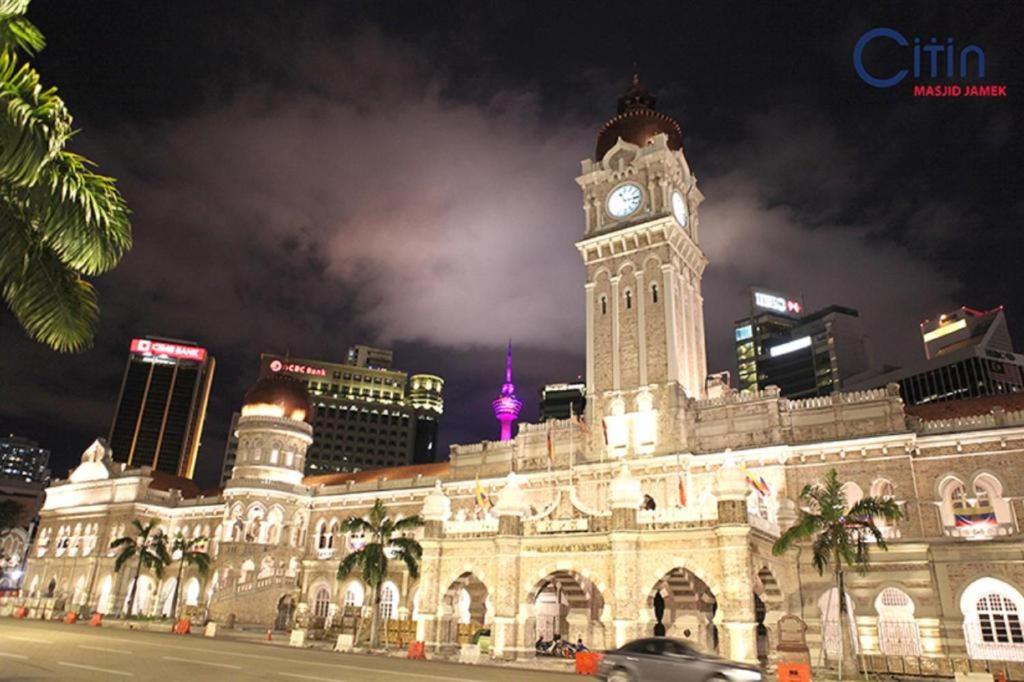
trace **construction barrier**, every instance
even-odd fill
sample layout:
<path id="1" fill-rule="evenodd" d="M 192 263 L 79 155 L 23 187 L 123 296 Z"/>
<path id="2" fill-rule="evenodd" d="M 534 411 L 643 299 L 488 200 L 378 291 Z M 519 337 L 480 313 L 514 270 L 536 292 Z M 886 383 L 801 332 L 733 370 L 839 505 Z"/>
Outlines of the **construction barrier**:
<path id="1" fill-rule="evenodd" d="M 100 627 L 102 624 L 103 614 L 97 612 L 92 615 L 88 624 L 93 627 Z"/>
<path id="2" fill-rule="evenodd" d="M 410 644 L 406 658 L 424 660 L 425 658 L 425 643 L 421 641 L 414 641 Z"/>
<path id="3" fill-rule="evenodd" d="M 811 669 L 809 665 L 804 663 L 779 663 L 777 672 L 778 682 L 811 682 Z"/>
<path id="4" fill-rule="evenodd" d="M 191 628 L 190 624 L 190 620 L 186 618 L 180 618 L 177 622 L 172 629 L 172 633 L 177 634 L 183 635 L 190 634 Z"/>
<path id="5" fill-rule="evenodd" d="M 597 652 L 583 651 L 575 653 L 575 673 L 585 675 L 596 675 L 599 663 L 603 655 Z"/>
<path id="6" fill-rule="evenodd" d="M 212 638 L 216 636 L 217 628 L 218 627 L 216 622 L 210 621 L 212 622 L 207 623 L 204 632 L 204 636 Z"/>
<path id="7" fill-rule="evenodd" d="M 16 609 L 13 614 L 16 619 L 23 619 L 27 617 L 28 611 L 27 607 L 22 606 Z"/>
<path id="8" fill-rule="evenodd" d="M 63 622 L 67 624 L 75 624 L 78 619 L 78 614 L 75 612 L 69 612 L 63 617 Z"/>

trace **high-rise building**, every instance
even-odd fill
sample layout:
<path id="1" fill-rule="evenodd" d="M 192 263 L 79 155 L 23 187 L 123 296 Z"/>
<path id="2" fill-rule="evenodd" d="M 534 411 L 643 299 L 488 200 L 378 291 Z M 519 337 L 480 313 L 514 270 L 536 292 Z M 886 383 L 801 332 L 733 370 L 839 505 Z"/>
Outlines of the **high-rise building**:
<path id="1" fill-rule="evenodd" d="M 522 403 L 515 394 L 515 387 L 512 381 L 512 354 L 511 341 L 509 341 L 506 357 L 505 380 L 498 397 L 492 403 L 495 418 L 500 422 L 500 441 L 509 441 L 512 437 L 512 426 L 518 418 L 522 407 Z"/>
<path id="2" fill-rule="evenodd" d="M 193 342 L 153 337 L 132 339 L 132 341 L 109 438 L 114 460 L 133 466 L 148 466 L 165 473 L 192 478 L 196 464 L 215 367 L 215 360 L 205 349 Z"/>
<path id="3" fill-rule="evenodd" d="M 364 346 L 354 346 L 348 353 L 349 363 L 335 363 L 269 354 L 261 355 L 260 377 L 282 374 L 301 380 L 309 391 L 314 407 L 313 419 L 314 441 L 306 455 L 306 471 L 311 474 L 356 471 L 387 466 L 399 466 L 417 462 L 434 461 L 436 456 L 439 418 L 443 412 L 443 379 L 427 374 L 409 374 L 391 368 L 391 351 Z"/>
<path id="4" fill-rule="evenodd" d="M 1024 355 L 1015 353 L 1002 306 L 985 312 L 962 307 L 932 320 L 925 320 L 920 325 L 925 359 L 916 365 L 904 368 L 892 368 L 860 378 L 849 388 L 862 389 L 879 387 L 891 383 L 899 384 L 904 402 L 910 406 L 936 402 L 1020 392 L 1024 391 Z"/>
<path id="5" fill-rule="evenodd" d="M 735 332 L 739 384 L 740 390 L 778 386 L 783 397 L 798 398 L 827 395 L 846 386 L 849 380 L 869 370 L 872 366 L 870 346 L 862 331 L 859 314 L 855 309 L 834 305 L 805 315 L 802 301 L 798 299 L 760 289 L 753 289 L 751 293 L 751 316 L 736 323 Z"/>
<path id="6" fill-rule="evenodd" d="M 48 482 L 50 473 L 48 467 L 50 451 L 41 447 L 37 442 L 11 434 L 6 437 L 0 437 L 0 478 L 14 479 L 32 483 L 44 484 Z"/>
<path id="7" fill-rule="evenodd" d="M 582 416 L 586 403 L 586 385 L 582 383 L 555 383 L 545 385 L 540 391 L 540 421 L 547 421 L 553 419 L 567 419 L 573 416 Z"/>

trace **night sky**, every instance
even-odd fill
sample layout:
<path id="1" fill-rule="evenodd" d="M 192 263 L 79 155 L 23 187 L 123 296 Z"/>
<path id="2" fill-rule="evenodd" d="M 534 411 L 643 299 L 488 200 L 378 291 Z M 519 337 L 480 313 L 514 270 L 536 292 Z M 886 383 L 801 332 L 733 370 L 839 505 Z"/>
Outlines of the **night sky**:
<path id="1" fill-rule="evenodd" d="M 918 321 L 962 304 L 984 309 L 1004 303 L 1017 344 L 1024 343 L 1021 259 L 1024 248 L 1024 137 L 1021 130 L 1024 5 L 1014 2 L 877 3 L 642 2 L 112 2 L 34 2 L 29 13 L 50 42 L 35 62 L 46 83 L 57 84 L 82 130 L 71 146 L 117 178 L 132 209 L 135 247 L 115 271 L 97 280 L 103 320 L 92 351 L 63 357 L 27 340 L 5 309 L 0 316 L 0 431 L 26 435 L 52 449 L 54 474 L 63 477 L 92 439 L 108 433 L 130 338 L 146 333 L 195 340 L 209 348 L 219 364 L 199 464 L 200 484 L 214 484 L 231 414 L 256 376 L 260 351 L 339 361 L 352 342 L 391 346 L 401 370 L 439 373 L 448 380 L 441 446 L 497 436 L 489 405 L 501 384 L 505 341 L 514 340 L 516 381 L 528 420 L 536 417 L 538 388 L 545 382 L 573 380 L 584 371 L 583 267 L 572 243 L 583 234 L 582 200 L 574 179 L 634 68 L 684 130 L 684 150 L 707 199 L 701 208 L 702 244 L 711 261 L 703 279 L 710 369 L 733 369 L 731 321 L 744 315 L 750 284 L 801 294 L 811 309 L 835 303 L 859 308 L 879 360 L 905 364 L 919 359 Z M 860 34 L 885 25 L 906 35 L 977 44 L 986 51 L 986 83 L 1008 84 L 1007 98 L 915 99 L 911 80 L 887 90 L 872 88 L 856 77 L 850 56 Z M 909 51 L 876 52 L 874 66 L 891 71 L 909 66 Z"/>

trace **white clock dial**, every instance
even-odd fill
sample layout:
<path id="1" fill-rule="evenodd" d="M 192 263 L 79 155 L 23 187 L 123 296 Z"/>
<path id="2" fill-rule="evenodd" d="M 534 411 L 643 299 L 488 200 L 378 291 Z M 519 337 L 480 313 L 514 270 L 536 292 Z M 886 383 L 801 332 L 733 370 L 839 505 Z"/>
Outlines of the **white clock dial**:
<path id="1" fill-rule="evenodd" d="M 609 194 L 607 202 L 607 209 L 609 214 L 614 217 L 619 218 L 625 217 L 631 214 L 637 210 L 641 203 L 643 195 L 640 186 L 632 183 L 621 185 Z"/>
<path id="2" fill-rule="evenodd" d="M 676 191 L 671 195 L 672 210 L 676 219 L 682 227 L 686 227 L 688 223 L 688 210 L 686 202 L 682 195 Z"/>

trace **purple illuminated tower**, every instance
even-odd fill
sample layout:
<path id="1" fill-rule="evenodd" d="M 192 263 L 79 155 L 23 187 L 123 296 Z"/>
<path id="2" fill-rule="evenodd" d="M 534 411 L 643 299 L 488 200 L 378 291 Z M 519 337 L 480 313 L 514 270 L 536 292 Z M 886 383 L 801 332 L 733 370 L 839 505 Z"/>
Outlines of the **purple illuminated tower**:
<path id="1" fill-rule="evenodd" d="M 492 402 L 494 413 L 501 425 L 500 441 L 512 440 L 512 425 L 517 419 L 521 411 L 522 403 L 515 394 L 515 388 L 512 382 L 512 358 L 511 341 L 509 341 L 506 359 L 506 373 L 505 382 L 502 387 L 500 396 Z"/>

